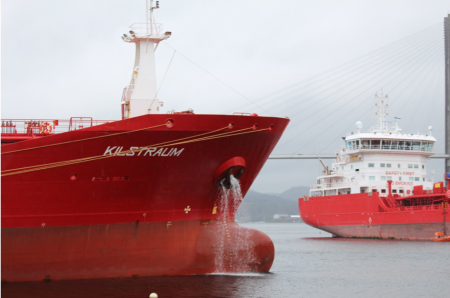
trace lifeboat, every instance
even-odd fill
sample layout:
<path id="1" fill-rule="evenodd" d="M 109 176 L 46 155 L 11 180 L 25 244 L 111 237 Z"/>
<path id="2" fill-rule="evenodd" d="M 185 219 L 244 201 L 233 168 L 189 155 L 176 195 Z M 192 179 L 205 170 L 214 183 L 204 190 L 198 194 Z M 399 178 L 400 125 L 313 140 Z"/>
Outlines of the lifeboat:
<path id="1" fill-rule="evenodd" d="M 450 242 L 450 236 L 445 236 L 443 232 L 436 232 L 435 235 L 434 241 L 441 242 L 446 242 L 446 241 Z"/>

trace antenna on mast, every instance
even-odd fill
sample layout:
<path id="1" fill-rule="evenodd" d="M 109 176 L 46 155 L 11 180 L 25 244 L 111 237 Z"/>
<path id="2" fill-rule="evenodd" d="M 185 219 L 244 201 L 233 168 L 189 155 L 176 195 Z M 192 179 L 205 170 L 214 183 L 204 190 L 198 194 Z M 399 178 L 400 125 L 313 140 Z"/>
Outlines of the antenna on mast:
<path id="1" fill-rule="evenodd" d="M 154 21 L 153 16 L 153 10 L 159 8 L 159 1 L 156 1 L 156 6 L 153 6 L 153 0 L 146 0 L 147 8 L 147 17 L 146 21 L 148 25 L 146 26 L 150 26 L 150 34 L 153 34 Z"/>
<path id="2" fill-rule="evenodd" d="M 376 104 L 377 110 L 376 114 L 378 118 L 379 122 L 379 130 L 382 131 L 386 129 L 385 124 L 385 119 L 388 114 L 387 111 L 387 100 L 388 96 L 387 95 L 385 96 L 382 91 L 379 91 L 375 96 L 377 100 Z"/>

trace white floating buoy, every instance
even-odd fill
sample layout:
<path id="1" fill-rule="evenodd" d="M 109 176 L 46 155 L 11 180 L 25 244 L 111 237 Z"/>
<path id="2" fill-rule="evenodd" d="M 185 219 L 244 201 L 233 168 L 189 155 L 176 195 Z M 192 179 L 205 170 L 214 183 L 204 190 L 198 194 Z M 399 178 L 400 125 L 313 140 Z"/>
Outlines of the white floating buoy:
<path id="1" fill-rule="evenodd" d="M 151 293 L 149 296 L 149 298 L 158 298 L 158 295 L 155 293 Z"/>

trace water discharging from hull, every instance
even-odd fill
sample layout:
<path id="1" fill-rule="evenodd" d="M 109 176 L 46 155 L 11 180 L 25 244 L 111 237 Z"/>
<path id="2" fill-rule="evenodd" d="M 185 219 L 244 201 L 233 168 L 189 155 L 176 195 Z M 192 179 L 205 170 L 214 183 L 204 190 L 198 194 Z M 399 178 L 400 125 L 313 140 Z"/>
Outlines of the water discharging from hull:
<path id="1" fill-rule="evenodd" d="M 254 264 L 257 262 L 255 253 L 254 242 L 250 240 L 251 234 L 251 230 L 246 228 L 240 227 L 234 223 L 234 215 L 243 199 L 239 181 L 232 174 L 230 177 L 231 186 L 229 189 L 223 185 L 223 179 L 220 185 L 221 190 L 217 202 L 219 218 L 218 223 L 219 226 L 215 241 L 215 257 L 216 273 L 225 272 L 250 272 L 254 268 Z"/>

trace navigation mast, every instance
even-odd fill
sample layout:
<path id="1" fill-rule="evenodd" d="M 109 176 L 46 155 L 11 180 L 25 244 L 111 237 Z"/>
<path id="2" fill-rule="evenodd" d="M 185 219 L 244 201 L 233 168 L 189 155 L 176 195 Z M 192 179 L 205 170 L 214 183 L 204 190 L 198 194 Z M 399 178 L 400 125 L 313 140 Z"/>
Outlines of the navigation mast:
<path id="1" fill-rule="evenodd" d="M 122 96 L 122 119 L 130 118 L 147 114 L 159 114 L 159 108 L 163 103 L 156 98 L 157 94 L 156 86 L 155 63 L 155 51 L 159 43 L 172 35 L 170 31 L 163 32 L 162 28 L 162 24 L 155 23 L 153 15 L 153 10 L 159 8 L 159 1 L 156 1 L 156 6 L 153 6 L 153 0 L 146 0 L 146 23 L 136 23 L 130 26 L 129 34 L 123 34 L 122 39 L 126 42 L 131 43 L 135 43 L 136 47 L 135 61 L 129 86 L 125 87 Z"/>
<path id="2" fill-rule="evenodd" d="M 377 110 L 376 114 L 378 118 L 378 129 L 375 130 L 382 131 L 388 130 L 387 129 L 385 121 L 387 115 L 387 95 L 384 95 L 382 91 L 379 91 L 375 96 L 376 100 L 376 104 Z"/>

